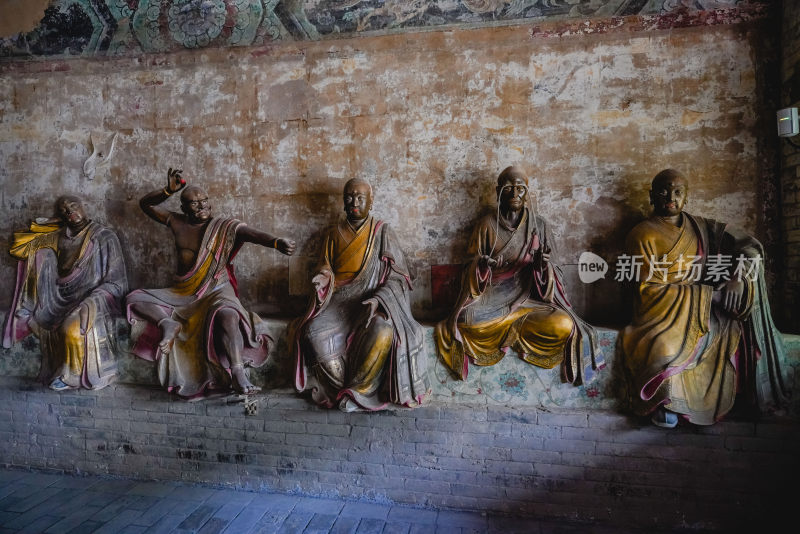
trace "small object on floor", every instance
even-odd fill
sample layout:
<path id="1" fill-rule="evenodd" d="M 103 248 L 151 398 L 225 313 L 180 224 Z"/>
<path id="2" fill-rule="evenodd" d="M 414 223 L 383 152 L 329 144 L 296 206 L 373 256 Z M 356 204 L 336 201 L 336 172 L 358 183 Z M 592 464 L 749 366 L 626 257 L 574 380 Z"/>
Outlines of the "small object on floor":
<path id="1" fill-rule="evenodd" d="M 251 394 L 235 394 L 233 395 L 229 395 L 226 399 L 226 403 L 229 404 L 244 402 L 245 415 L 256 415 L 258 411 L 258 406 L 259 398 Z"/>
<path id="2" fill-rule="evenodd" d="M 248 395 L 244 402 L 245 411 L 245 415 L 252 416 L 257 414 L 258 410 L 258 399 Z"/>

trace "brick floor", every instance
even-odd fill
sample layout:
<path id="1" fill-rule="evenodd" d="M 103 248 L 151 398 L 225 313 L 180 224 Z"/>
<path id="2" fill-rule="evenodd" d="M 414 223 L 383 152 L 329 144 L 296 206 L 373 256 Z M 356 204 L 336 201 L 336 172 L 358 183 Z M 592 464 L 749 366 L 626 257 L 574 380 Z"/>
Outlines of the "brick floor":
<path id="1" fill-rule="evenodd" d="M 505 517 L 447 510 L 441 511 L 403 506 L 260 492 L 241 491 L 167 482 L 140 482 L 127 480 L 47 474 L 0 468 L 0 534 L 29 532 L 66 533 L 188 533 L 217 534 L 276 533 L 367 533 L 382 534 L 405 533 L 463 534 L 492 532 L 537 534 L 554 533 L 608 532 L 591 525 L 581 524 L 542 522 L 531 519 Z M 616 534 L 643 534 L 645 531 L 614 528 Z"/>

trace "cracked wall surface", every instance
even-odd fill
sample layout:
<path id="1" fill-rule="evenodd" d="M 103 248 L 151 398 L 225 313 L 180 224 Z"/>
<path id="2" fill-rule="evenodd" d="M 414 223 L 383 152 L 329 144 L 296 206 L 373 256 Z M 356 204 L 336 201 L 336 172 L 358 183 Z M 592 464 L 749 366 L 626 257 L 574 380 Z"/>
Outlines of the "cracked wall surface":
<path id="1" fill-rule="evenodd" d="M 83 195 L 93 217 L 116 228 L 124 245 L 132 288 L 169 285 L 174 263 L 170 231 L 147 219 L 137 207 L 140 196 L 165 185 L 167 167 L 183 168 L 185 178 L 208 187 L 216 213 L 239 217 L 253 225 L 298 240 L 298 253 L 291 258 L 249 245 L 236 260 L 243 301 L 269 314 L 296 314 L 305 306 L 309 271 L 316 258 L 325 228 L 341 215 L 341 187 L 353 176 L 368 178 L 375 187 L 374 213 L 394 226 L 418 275 L 412 303 L 418 317 L 432 319 L 445 313 L 441 302 L 431 302 L 431 266 L 463 262 L 470 228 L 483 212 L 494 209 L 494 179 L 506 165 L 520 165 L 530 174 L 535 209 L 550 221 L 559 245 L 554 256 L 564 267 L 572 304 L 590 320 L 603 324 L 625 324 L 624 288 L 613 280 L 613 263 L 628 230 L 649 212 L 647 193 L 651 177 L 665 167 L 678 167 L 692 179 L 688 211 L 743 226 L 771 245 L 763 190 L 775 172 L 763 146 L 772 131 L 772 109 L 765 116 L 762 45 L 773 40 L 766 19 L 740 23 L 646 31 L 623 26 L 612 31 L 568 35 L 557 26 L 518 26 L 386 35 L 255 48 L 218 49 L 98 61 L 81 59 L 4 62 L 0 66 L 0 200 L 5 216 L 0 226 L 0 247 L 30 218 L 50 213 L 53 200 L 63 191 Z M 92 131 L 100 137 L 118 133 L 116 152 L 108 166 L 89 181 L 82 173 Z M 585 249 L 613 262 L 606 279 L 590 285 L 579 282 L 575 263 Z M 5 255 L 0 264 L 0 287 L 11 295 L 15 263 Z"/>

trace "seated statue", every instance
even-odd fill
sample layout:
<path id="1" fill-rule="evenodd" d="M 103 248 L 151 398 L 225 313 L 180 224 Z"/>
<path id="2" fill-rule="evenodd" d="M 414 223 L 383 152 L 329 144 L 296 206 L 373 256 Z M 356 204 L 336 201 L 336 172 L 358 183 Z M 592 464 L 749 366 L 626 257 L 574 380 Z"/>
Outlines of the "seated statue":
<path id="1" fill-rule="evenodd" d="M 654 208 L 653 215 L 633 228 L 627 238 L 625 260 L 640 269 L 635 292 L 632 322 L 621 332 L 621 345 L 629 381 L 632 408 L 639 415 L 652 414 L 651 420 L 655 425 L 672 428 L 678 423 L 678 413 L 693 424 L 712 425 L 732 409 L 738 392 L 750 406 L 766 407 L 783 403 L 785 396 L 779 361 L 784 353 L 781 336 L 772 321 L 763 274 L 763 248 L 756 239 L 719 222 L 682 212 L 688 196 L 688 181 L 681 173 L 668 168 L 654 177 L 649 199 Z"/>
<path id="2" fill-rule="evenodd" d="M 294 241 L 275 237 L 250 227 L 238 219 L 213 217 L 207 193 L 198 186 L 186 186 L 180 171 L 169 169 L 167 187 L 146 194 L 140 201 L 140 207 L 151 218 L 169 227 L 173 234 L 177 255 L 177 273 L 172 287 L 160 289 L 139 289 L 127 296 L 128 319 L 132 325 L 133 352 L 141 358 L 158 362 L 158 377 L 163 387 L 183 397 L 196 397 L 208 392 L 233 390 L 238 393 L 251 394 L 261 389 L 251 383 L 244 368 L 246 364 L 256 368 L 266 362 L 270 340 L 260 316 L 246 310 L 239 300 L 232 262 L 242 245 L 249 242 L 276 249 L 289 256 L 296 250 Z M 171 212 L 158 206 L 181 189 L 181 213 Z"/>
<path id="3" fill-rule="evenodd" d="M 55 204 L 57 217 L 38 219 L 30 224 L 29 230 L 14 233 L 10 249 L 11 255 L 19 260 L 14 298 L 4 329 L 3 346 L 8 349 L 15 342 L 32 333 L 39 339 L 42 355 L 39 379 L 57 391 L 78 388 L 100 389 L 108 385 L 117 373 L 118 328 L 125 326 L 121 305 L 127 286 L 125 266 L 119 240 L 112 230 L 88 219 L 81 201 L 73 196 L 61 196 Z"/>
<path id="4" fill-rule="evenodd" d="M 552 242 L 546 222 L 527 208 L 528 180 L 523 171 L 513 166 L 502 171 L 497 180 L 496 191 L 499 205 L 497 213 L 485 216 L 473 231 L 468 250 L 470 258 L 463 273 L 460 293 L 453 311 L 447 319 L 437 324 L 434 335 L 439 353 L 447 367 L 461 380 L 468 377 L 468 360 L 479 366 L 489 366 L 498 363 L 510 348 L 528 363 L 548 369 L 562 363 L 562 379 L 576 385 L 586 383 L 602 365 L 602 356 L 596 343 L 594 329 L 575 314 L 566 297 L 560 271 L 550 260 Z"/>
<path id="5" fill-rule="evenodd" d="M 387 224 L 370 216 L 373 194 L 368 182 L 353 178 L 345 184 L 343 196 L 346 218 L 329 231 L 322 252 L 321 263 L 312 279 L 315 290 L 308 312 L 293 325 L 290 338 L 296 357 L 296 388 L 299 392 L 310 390 L 315 403 L 329 408 L 337 405 L 344 411 L 384 409 L 389 402 L 407 406 L 419 405 L 428 391 L 422 327 L 412 317 L 409 302 L 411 278 L 405 257 L 394 234 Z"/>

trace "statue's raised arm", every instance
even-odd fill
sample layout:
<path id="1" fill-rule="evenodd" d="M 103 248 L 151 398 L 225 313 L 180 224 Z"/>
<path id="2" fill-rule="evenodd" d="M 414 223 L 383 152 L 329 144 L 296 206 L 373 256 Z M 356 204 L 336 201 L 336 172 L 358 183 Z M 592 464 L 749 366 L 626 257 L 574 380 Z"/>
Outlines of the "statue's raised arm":
<path id="1" fill-rule="evenodd" d="M 237 242 L 241 244 L 246 243 L 251 243 L 270 248 L 274 248 L 283 254 L 290 256 L 293 255 L 297 245 L 293 239 L 276 237 L 268 233 L 243 224 L 237 231 Z"/>
<path id="2" fill-rule="evenodd" d="M 127 298 L 128 319 L 132 324 L 133 353 L 143 358 L 157 362 L 159 379 L 164 387 L 183 397 L 192 398 L 209 392 L 233 390 L 238 393 L 251 394 L 261 389 L 250 382 L 245 366 L 257 367 L 265 363 L 271 340 L 267 334 L 265 323 L 254 313 L 246 309 L 239 300 L 232 262 L 242 245 L 252 243 L 277 249 L 284 254 L 292 254 L 296 248 L 293 240 L 278 238 L 260 230 L 253 229 L 240 220 L 214 215 L 212 202 L 203 188 L 195 184 L 187 186 L 179 170 L 169 169 L 167 186 L 144 196 L 139 203 L 146 214 L 171 229 L 176 252 L 177 268 L 172 287 L 157 289 L 142 289 L 132 292 Z M 180 190 L 180 212 L 170 212 L 158 205 Z"/>
<path id="3" fill-rule="evenodd" d="M 161 189 L 154 190 L 142 197 L 139 203 L 142 210 L 151 218 L 165 225 L 169 217 L 169 211 L 158 206 L 171 196 L 185 187 L 186 182 L 181 175 L 183 170 L 169 168 L 167 175 L 167 185 Z"/>

